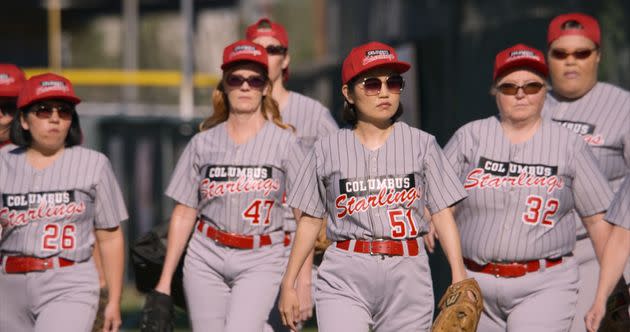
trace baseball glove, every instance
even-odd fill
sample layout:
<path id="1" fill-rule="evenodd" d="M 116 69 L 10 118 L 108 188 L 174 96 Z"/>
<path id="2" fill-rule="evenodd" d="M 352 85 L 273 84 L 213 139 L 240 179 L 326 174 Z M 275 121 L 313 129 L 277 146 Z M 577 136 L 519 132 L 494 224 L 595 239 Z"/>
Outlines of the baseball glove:
<path id="1" fill-rule="evenodd" d="M 630 303 L 630 296 L 625 279 L 622 276 L 607 301 L 606 308 L 606 314 L 603 319 L 600 326 L 599 331 L 606 332 L 625 332 L 630 331 L 630 317 L 628 310 Z"/>
<path id="2" fill-rule="evenodd" d="M 321 226 L 315 245 L 315 253 L 316 255 L 323 254 L 323 253 L 328 247 L 331 243 L 331 241 L 327 239 L 326 232 L 327 227 L 326 223 L 326 219 L 324 219 Z"/>
<path id="3" fill-rule="evenodd" d="M 91 332 L 102 332 L 104 325 L 104 311 L 109 299 L 109 295 L 107 287 L 100 288 L 99 302 L 95 321 Z"/>
<path id="4" fill-rule="evenodd" d="M 154 290 L 147 294 L 145 304 L 142 311 L 142 315 L 140 331 L 143 332 L 172 332 L 174 328 L 174 306 L 172 297 Z"/>
<path id="5" fill-rule="evenodd" d="M 475 279 L 469 278 L 449 286 L 446 292 L 440 301 L 438 305 L 440 312 L 432 327 L 432 332 L 472 332 L 476 331 L 477 327 L 483 307 L 483 301 L 480 288 Z"/>

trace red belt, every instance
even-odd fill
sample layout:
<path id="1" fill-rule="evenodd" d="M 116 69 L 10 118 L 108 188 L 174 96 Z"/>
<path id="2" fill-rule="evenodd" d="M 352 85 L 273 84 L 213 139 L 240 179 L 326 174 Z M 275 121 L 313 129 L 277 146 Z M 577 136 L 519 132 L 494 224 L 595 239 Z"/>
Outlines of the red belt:
<path id="1" fill-rule="evenodd" d="M 541 268 L 539 259 L 525 262 L 501 263 L 489 263 L 484 265 L 480 265 L 470 259 L 464 258 L 464 263 L 467 268 L 472 271 L 494 275 L 497 277 L 512 278 L 524 276 L 525 274 L 538 271 Z M 545 267 L 549 268 L 562 263 L 563 259 L 561 256 L 560 258 L 550 259 L 551 258 L 545 259 Z"/>
<path id="2" fill-rule="evenodd" d="M 223 245 L 234 248 L 245 249 L 254 249 L 254 236 L 234 234 L 235 233 L 230 233 L 219 230 L 207 224 L 207 229 L 205 235 L 209 238 Z M 263 234 L 258 236 L 260 239 L 260 247 L 273 244 L 270 235 Z M 206 223 L 200 220 L 199 219 L 197 227 L 198 231 L 203 233 L 203 228 Z"/>
<path id="3" fill-rule="evenodd" d="M 42 258 L 26 256 L 7 256 L 6 260 L 4 263 L 4 269 L 6 273 L 25 273 L 37 271 L 42 271 L 54 268 L 55 266 L 55 261 L 58 261 L 58 267 L 64 267 L 71 266 L 76 263 L 73 261 L 58 257 Z"/>
<path id="4" fill-rule="evenodd" d="M 419 253 L 418 239 L 409 239 L 400 241 L 394 240 L 371 241 L 359 240 L 355 240 L 354 252 L 361 253 L 377 254 L 397 256 L 404 256 L 404 247 L 406 243 L 408 250 L 408 256 L 417 256 Z M 352 239 L 343 241 L 336 242 L 336 247 L 345 250 L 349 250 Z"/>

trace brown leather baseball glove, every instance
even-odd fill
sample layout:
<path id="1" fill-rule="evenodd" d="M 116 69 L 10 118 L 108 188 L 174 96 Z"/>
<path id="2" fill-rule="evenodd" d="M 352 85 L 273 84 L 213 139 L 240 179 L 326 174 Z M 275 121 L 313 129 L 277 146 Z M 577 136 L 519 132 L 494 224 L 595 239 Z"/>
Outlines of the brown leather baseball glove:
<path id="1" fill-rule="evenodd" d="M 630 331 L 630 317 L 628 311 L 630 300 L 630 296 L 625 279 L 622 276 L 612 293 L 607 300 L 606 309 L 606 314 L 603 319 L 600 326 L 599 331 L 606 332 L 625 332 Z"/>
<path id="2" fill-rule="evenodd" d="M 315 247 L 315 253 L 316 255 L 321 254 L 326 250 L 331 243 L 331 241 L 327 239 L 326 232 L 327 227 L 326 224 L 326 217 L 322 223 L 316 242 Z"/>
<path id="3" fill-rule="evenodd" d="M 432 332 L 472 332 L 476 331 L 477 327 L 483 307 L 483 301 L 481 291 L 478 284 L 475 279 L 469 278 L 449 286 L 446 292 L 440 301 L 438 305 L 440 312 L 432 327 Z"/>

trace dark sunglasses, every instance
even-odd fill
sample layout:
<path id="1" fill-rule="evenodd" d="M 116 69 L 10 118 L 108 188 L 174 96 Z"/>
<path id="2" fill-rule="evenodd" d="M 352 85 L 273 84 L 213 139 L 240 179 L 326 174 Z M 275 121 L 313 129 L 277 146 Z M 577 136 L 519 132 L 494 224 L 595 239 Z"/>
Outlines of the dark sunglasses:
<path id="1" fill-rule="evenodd" d="M 0 103 L 0 112 L 5 116 L 9 115 L 13 115 L 16 113 L 17 109 L 17 104 L 14 102 L 3 102 L 5 103 Z"/>
<path id="2" fill-rule="evenodd" d="M 555 59 L 562 60 L 566 59 L 570 56 L 572 56 L 576 59 L 583 60 L 589 58 L 593 52 L 597 50 L 598 49 L 589 49 L 579 50 L 572 52 L 568 52 L 556 49 L 552 49 L 550 52 L 551 57 Z"/>
<path id="3" fill-rule="evenodd" d="M 364 79 L 361 83 L 363 86 L 366 95 L 371 96 L 380 94 L 383 82 L 378 78 L 374 77 L 370 77 Z M 390 93 L 399 94 L 401 93 L 404 87 L 404 78 L 398 75 L 387 77 L 384 83 L 385 83 Z"/>
<path id="4" fill-rule="evenodd" d="M 522 89 L 525 94 L 530 95 L 537 94 L 545 85 L 539 82 L 531 82 L 525 84 L 521 86 L 511 83 L 504 83 L 498 86 L 497 90 L 503 94 L 512 96 L 517 94 L 519 89 Z"/>
<path id="5" fill-rule="evenodd" d="M 265 48 L 266 50 L 269 55 L 284 55 L 287 53 L 288 49 L 287 47 L 284 47 L 280 45 L 270 45 Z"/>
<path id="6" fill-rule="evenodd" d="M 59 118 L 65 120 L 71 120 L 74 111 L 74 107 L 70 105 L 66 104 L 56 104 L 40 103 L 33 106 L 30 110 L 32 112 L 40 119 L 47 119 L 51 118 L 53 114 L 56 108 Z"/>
<path id="7" fill-rule="evenodd" d="M 262 76 L 258 75 L 251 76 L 246 78 L 242 76 L 238 75 L 231 74 L 226 77 L 225 82 L 228 86 L 236 88 L 241 87 L 244 82 L 247 82 L 250 87 L 257 89 L 261 89 L 265 86 L 266 82 L 266 78 Z"/>

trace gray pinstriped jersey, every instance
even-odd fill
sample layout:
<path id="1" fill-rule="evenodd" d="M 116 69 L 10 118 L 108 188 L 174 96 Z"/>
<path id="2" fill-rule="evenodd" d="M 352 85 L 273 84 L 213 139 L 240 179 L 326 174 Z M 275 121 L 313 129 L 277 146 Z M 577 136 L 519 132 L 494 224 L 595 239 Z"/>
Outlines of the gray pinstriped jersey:
<path id="1" fill-rule="evenodd" d="M 291 131 L 280 128 L 267 121 L 257 134 L 245 143 L 237 145 L 230 139 L 224 122 L 208 130 L 195 135 L 184 150 L 177 164 L 166 192 L 167 195 L 180 203 L 197 209 L 199 215 L 219 229 L 232 233 L 254 235 L 264 234 L 280 230 L 283 225 L 283 212 L 279 205 L 284 191 L 290 192 L 292 183 L 303 159 L 303 153 Z"/>
<path id="2" fill-rule="evenodd" d="M 504 135 L 499 119 L 495 116 L 471 122 L 458 130 L 445 147 L 445 153 L 463 182 L 469 197 L 456 206 L 456 219 L 461 234 L 463 255 L 481 264 L 500 261 L 519 261 L 562 256 L 571 252 L 575 244 L 575 217 L 574 208 L 584 217 L 605 211 L 612 198 L 612 193 L 605 178 L 599 169 L 591 151 L 581 138 L 551 121 L 543 121 L 534 136 L 524 143 L 512 144 Z"/>
<path id="3" fill-rule="evenodd" d="M 630 93 L 622 89 L 610 84 L 599 82 L 586 95 L 574 101 L 560 101 L 554 98 L 553 93 L 548 93 L 543 110 L 543 117 L 552 119 L 582 136 L 590 145 L 601 169 L 612 187 L 613 191 L 617 190 L 626 174 L 630 173 Z"/>
<path id="4" fill-rule="evenodd" d="M 626 177 L 626 178 L 617 192 L 605 216 L 605 220 L 630 230 L 630 177 Z"/>
<path id="5" fill-rule="evenodd" d="M 331 115 L 329 110 L 316 100 L 310 98 L 295 92 L 290 92 L 288 101 L 286 105 L 281 111 L 283 121 L 294 126 L 296 130 L 296 134 L 298 142 L 306 154 L 312 149 L 313 145 L 317 139 L 327 136 L 337 131 L 338 127 Z M 285 223 L 284 227 L 285 231 L 295 231 L 296 225 L 292 210 L 286 207 L 285 216 Z"/>
<path id="6" fill-rule="evenodd" d="M 288 204 L 317 218 L 328 214 L 327 235 L 332 240 L 384 238 L 396 239 L 413 238 L 427 230 L 427 221 L 422 219 L 425 205 L 433 213 L 440 211 L 465 197 L 465 192 L 433 136 L 400 122 L 396 122 L 392 131 L 383 146 L 376 150 L 368 150 L 360 142 L 351 130 L 343 129 L 332 135 L 317 141 L 301 167 L 295 190 L 289 195 Z"/>
<path id="7" fill-rule="evenodd" d="M 27 162 L 24 148 L 16 148 L 0 153 L 0 194 L 2 195 L 0 211 L 0 223 L 3 229 L 0 239 L 0 249 L 4 254 L 43 257 L 57 256 L 76 261 L 84 261 L 92 255 L 92 246 L 94 242 L 94 229 L 112 228 L 117 226 L 128 217 L 122 195 L 108 160 L 103 154 L 82 147 L 76 146 L 66 149 L 54 163 L 42 170 L 36 170 Z"/>

